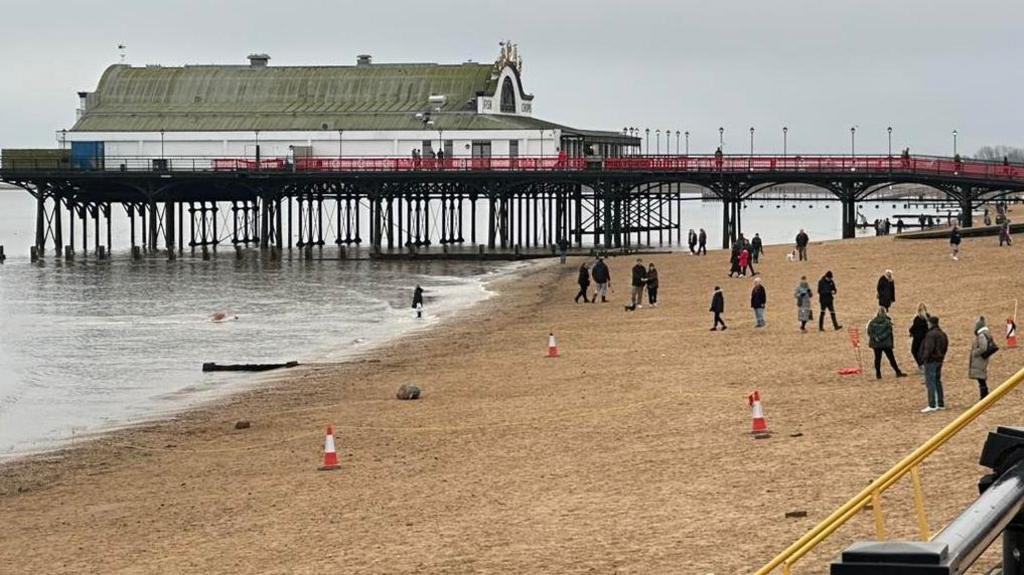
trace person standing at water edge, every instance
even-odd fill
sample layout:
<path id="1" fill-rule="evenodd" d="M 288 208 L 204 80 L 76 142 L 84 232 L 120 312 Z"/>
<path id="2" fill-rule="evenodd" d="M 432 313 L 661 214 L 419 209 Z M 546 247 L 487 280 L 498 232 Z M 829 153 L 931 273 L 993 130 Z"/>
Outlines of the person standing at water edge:
<path id="1" fill-rule="evenodd" d="M 989 393 L 987 385 L 987 370 L 989 359 L 998 349 L 989 331 L 985 318 L 981 316 L 976 322 L 974 331 L 975 335 L 970 352 L 969 371 L 969 378 L 977 380 L 980 399 L 984 399 Z"/>
<path id="2" fill-rule="evenodd" d="M 631 305 L 625 309 L 632 311 L 642 307 L 642 302 L 644 287 L 647 276 L 647 272 L 645 267 L 642 262 L 642 258 L 637 258 L 636 263 L 632 269 L 632 279 Z"/>
<path id="3" fill-rule="evenodd" d="M 802 228 L 797 235 L 795 241 L 798 254 L 798 259 L 801 261 L 807 261 L 807 247 L 809 242 L 809 238 L 805 231 Z"/>
<path id="4" fill-rule="evenodd" d="M 929 329 L 928 320 L 930 317 L 926 306 L 922 301 L 918 306 L 916 313 L 909 331 L 911 338 L 911 351 L 919 370 L 923 370 L 923 363 L 920 351 L 921 345 Z"/>
<path id="5" fill-rule="evenodd" d="M 765 313 L 767 298 L 765 289 L 760 278 L 756 276 L 751 294 L 751 307 L 754 312 L 756 324 L 755 327 L 762 328 L 766 326 Z"/>
<path id="6" fill-rule="evenodd" d="M 709 311 L 714 314 L 714 324 L 710 331 L 716 331 L 719 324 L 721 325 L 723 331 L 727 329 L 727 326 L 721 316 L 724 312 L 724 294 L 719 286 L 715 286 Z"/>
<path id="7" fill-rule="evenodd" d="M 939 318 L 933 315 L 929 319 L 929 329 L 922 343 L 921 350 L 928 396 L 928 406 L 922 409 L 921 413 L 928 413 L 934 411 L 946 409 L 941 378 L 941 370 L 948 347 L 948 339 L 945 333 L 939 328 Z"/>
<path id="8" fill-rule="evenodd" d="M 952 229 L 950 237 L 951 257 L 954 261 L 958 260 L 958 256 L 962 239 L 960 231 L 958 226 L 954 225 Z"/>
<path id="9" fill-rule="evenodd" d="M 649 303 L 651 307 L 657 307 L 657 298 L 659 285 L 658 272 L 653 261 L 649 265 L 647 272 L 646 285 Z"/>
<path id="10" fill-rule="evenodd" d="M 869 346 L 874 352 L 874 364 L 876 379 L 881 379 L 881 360 L 883 353 L 898 378 L 907 376 L 899 368 L 893 353 L 893 328 L 891 320 L 888 316 L 884 307 L 879 307 L 876 317 L 869 322 L 866 330 L 869 337 Z"/>
<path id="11" fill-rule="evenodd" d="M 603 303 L 607 303 L 607 291 L 610 284 L 610 270 L 601 257 L 598 257 L 596 262 L 593 267 L 592 272 L 592 276 L 593 280 L 597 285 L 596 291 L 592 303 L 596 303 L 599 294 Z"/>
<path id="12" fill-rule="evenodd" d="M 759 263 L 759 259 L 763 252 L 763 244 L 761 239 L 758 233 L 755 233 L 755 235 L 751 241 L 751 254 L 753 263 Z M 751 268 L 751 272 L 754 273 L 752 266 Z"/>
<path id="13" fill-rule="evenodd" d="M 704 229 L 702 227 L 699 232 L 698 239 L 698 249 L 697 251 L 698 255 L 707 255 L 706 242 L 707 244 L 707 235 Z"/>
<path id="14" fill-rule="evenodd" d="M 829 269 L 818 282 L 818 289 L 820 306 L 819 325 L 819 331 L 824 331 L 823 327 L 825 311 L 829 311 L 833 327 L 836 331 L 842 329 L 842 326 L 838 324 L 834 307 L 834 296 L 837 292 L 832 273 Z"/>
<path id="15" fill-rule="evenodd" d="M 559 253 L 560 259 L 560 263 L 564 265 L 566 262 L 567 252 L 569 245 L 568 241 L 564 237 L 557 242 Z"/>
<path id="16" fill-rule="evenodd" d="M 689 250 L 692 255 L 697 255 L 696 246 L 698 242 L 698 237 L 695 231 L 691 228 L 688 233 L 688 244 Z"/>
<path id="17" fill-rule="evenodd" d="M 892 270 L 885 270 L 884 274 L 879 279 L 876 288 L 878 302 L 880 306 L 884 308 L 887 312 L 891 306 L 896 301 L 895 286 Z"/>
<path id="18" fill-rule="evenodd" d="M 416 310 L 417 318 L 422 318 L 423 298 L 423 293 L 424 291 L 420 285 L 417 285 L 414 291 L 412 304 L 412 308 Z"/>
<path id="19" fill-rule="evenodd" d="M 575 303 L 578 303 L 581 296 L 585 303 L 590 303 L 587 296 L 587 292 L 590 284 L 590 273 L 587 267 L 586 263 L 582 263 L 578 272 L 578 284 L 580 288 L 574 299 Z M 594 298 L 596 302 L 596 293 Z"/>
<path id="20" fill-rule="evenodd" d="M 812 311 L 811 306 L 813 293 L 807 281 L 806 276 L 802 276 L 800 282 L 793 293 L 796 300 L 798 308 L 798 319 L 801 331 L 806 331 L 806 323 L 812 319 Z"/>

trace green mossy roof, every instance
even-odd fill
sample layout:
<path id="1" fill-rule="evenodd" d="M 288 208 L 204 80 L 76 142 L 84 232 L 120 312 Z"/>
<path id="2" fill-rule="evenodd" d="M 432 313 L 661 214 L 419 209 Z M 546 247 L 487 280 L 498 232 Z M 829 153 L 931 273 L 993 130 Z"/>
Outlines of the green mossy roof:
<path id="1" fill-rule="evenodd" d="M 546 123 L 511 115 L 486 117 L 475 115 L 477 94 L 493 94 L 497 88 L 492 64 L 467 63 L 456 65 L 422 64 L 376 64 L 357 66 L 283 67 L 219 66 L 149 67 L 111 66 L 104 73 L 95 92 L 89 95 L 86 112 L 71 130 L 76 131 L 206 131 L 305 130 L 332 129 L 372 130 L 414 129 L 423 127 L 413 115 L 431 107 L 427 99 L 432 95 L 445 95 L 442 118 L 437 123 L 446 129 L 498 129 L 512 127 L 540 127 Z"/>

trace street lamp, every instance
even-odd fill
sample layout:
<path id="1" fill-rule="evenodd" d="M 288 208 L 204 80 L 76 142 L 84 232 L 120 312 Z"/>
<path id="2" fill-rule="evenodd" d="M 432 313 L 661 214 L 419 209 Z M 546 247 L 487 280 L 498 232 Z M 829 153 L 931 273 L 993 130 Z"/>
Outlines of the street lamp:
<path id="1" fill-rule="evenodd" d="M 754 150 L 754 137 L 755 129 L 754 127 L 750 127 L 750 155 L 753 156 Z"/>
<path id="2" fill-rule="evenodd" d="M 649 156 L 649 143 L 650 129 L 645 127 L 645 132 L 646 152 Z"/>
<path id="3" fill-rule="evenodd" d="M 954 157 L 958 156 L 957 151 L 957 138 L 958 134 L 957 130 L 954 129 L 952 133 L 953 137 L 953 145 Z"/>
<path id="4" fill-rule="evenodd" d="M 688 130 L 684 132 L 685 140 L 685 150 L 684 155 L 688 157 L 689 151 L 689 138 L 690 134 Z"/>
<path id="5" fill-rule="evenodd" d="M 784 139 L 783 144 L 783 155 L 784 159 L 787 155 L 788 133 L 788 127 L 784 126 L 782 130 L 783 132 Z"/>
<path id="6" fill-rule="evenodd" d="M 725 147 L 724 146 L 724 127 L 720 127 L 719 129 L 720 139 L 720 147 L 719 145 L 720 150 Z"/>
<path id="7" fill-rule="evenodd" d="M 680 151 L 680 131 L 676 129 L 675 135 L 676 133 L 676 144 L 677 142 L 676 154 L 678 155 Z"/>
<path id="8" fill-rule="evenodd" d="M 670 144 L 671 130 L 666 129 L 665 133 L 666 137 L 666 154 L 670 154 Z"/>
<path id="9" fill-rule="evenodd" d="M 855 157 L 855 136 L 856 128 L 855 126 L 850 128 L 851 136 L 851 157 Z"/>
<path id="10" fill-rule="evenodd" d="M 890 125 L 888 128 L 887 126 L 888 142 L 888 156 L 891 157 L 892 155 L 892 128 Z"/>
<path id="11" fill-rule="evenodd" d="M 660 156 L 660 136 L 661 130 L 656 128 L 655 132 L 656 138 L 656 154 Z"/>
<path id="12" fill-rule="evenodd" d="M 161 141 L 161 159 L 164 159 L 165 155 L 165 130 L 161 129 L 160 133 Z"/>

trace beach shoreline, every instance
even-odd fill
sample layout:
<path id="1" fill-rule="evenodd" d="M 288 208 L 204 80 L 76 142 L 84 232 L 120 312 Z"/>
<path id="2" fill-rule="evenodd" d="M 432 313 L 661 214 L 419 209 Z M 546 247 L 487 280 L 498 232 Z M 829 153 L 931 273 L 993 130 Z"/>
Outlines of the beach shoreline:
<path id="1" fill-rule="evenodd" d="M 755 331 L 746 304 L 751 280 L 727 278 L 728 253 L 643 255 L 661 268 L 660 308 L 624 313 L 632 256 L 610 258 L 614 290 L 608 304 L 572 304 L 579 256 L 562 267 L 553 259 L 494 282 L 495 295 L 440 326 L 405 337 L 352 362 L 309 366 L 282 383 L 234 396 L 230 400 L 27 463 L 0 468 L 0 537 L 11 543 L 0 550 L 0 561 L 20 572 L 312 572 L 332 568 L 365 573 L 591 572 L 696 573 L 750 573 L 973 402 L 977 392 L 966 376 L 966 327 L 982 312 L 996 325 L 1006 301 L 1024 289 L 1024 281 L 1001 271 L 1024 264 L 1024 255 L 982 240 L 966 239 L 959 263 L 950 261 L 945 241 L 897 242 L 885 237 L 810 244 L 810 262 L 785 262 L 783 249 L 770 248 L 758 267 L 769 293 L 768 329 Z M 910 371 L 903 332 L 918 300 L 929 300 L 950 333 L 949 412 L 920 415 L 924 394 L 919 377 L 872 379 L 837 377 L 836 370 L 855 361 L 845 332 L 799 333 L 791 292 L 801 274 L 814 282 L 828 268 L 837 274 L 839 320 L 848 327 L 861 326 L 875 313 L 874 283 L 885 268 L 895 269 L 900 301 L 893 307 L 900 364 Z M 922 469 L 932 527 L 947 521 L 976 496 L 977 455 L 988 429 L 1015 421 L 1016 391 L 948 445 Z M 866 514 L 805 560 L 811 570 L 855 538 L 871 537 L 874 521 Z M 916 525 L 904 485 L 893 490 L 886 523 L 894 537 L 912 536 Z M 760 388 L 773 437 L 752 441 L 746 394 Z M 710 334 L 707 301 L 713 284 L 725 288 L 728 331 Z M 335 424 L 342 470 L 318 472 L 325 424 Z M 995 358 L 989 382 L 1002 382 L 1020 363 L 1009 349 Z M 393 395 L 401 383 L 417 383 L 425 392 L 418 402 L 398 402 Z M 547 334 L 557 335 L 562 357 L 546 359 Z M 60 543 L 71 550 L 54 562 L 52 548 Z M 790 510 L 806 510 L 806 518 L 784 519 Z M 245 419 L 252 428 L 236 430 L 233 423 Z"/>

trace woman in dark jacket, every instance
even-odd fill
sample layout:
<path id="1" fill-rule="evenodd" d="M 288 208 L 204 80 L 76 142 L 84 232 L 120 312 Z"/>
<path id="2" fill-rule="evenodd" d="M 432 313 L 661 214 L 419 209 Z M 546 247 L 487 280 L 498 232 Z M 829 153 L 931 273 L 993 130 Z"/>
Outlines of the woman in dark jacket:
<path id="1" fill-rule="evenodd" d="M 657 307 L 657 299 L 659 283 L 658 278 L 658 272 L 653 262 L 649 264 L 647 275 L 647 281 L 646 285 L 650 307 Z"/>
<path id="2" fill-rule="evenodd" d="M 878 302 L 880 306 L 885 308 L 887 312 L 892 304 L 896 302 L 895 285 L 892 270 L 886 270 L 884 274 L 879 278 L 877 285 L 877 292 Z"/>
<path id="3" fill-rule="evenodd" d="M 719 324 L 721 324 L 723 330 L 728 329 L 723 319 L 722 321 L 721 315 L 724 311 L 724 294 L 719 286 L 715 286 L 713 295 L 709 311 L 714 314 L 714 324 L 710 331 L 716 331 Z"/>
<path id="4" fill-rule="evenodd" d="M 929 328 L 928 323 L 929 314 L 926 306 L 923 302 L 918 305 L 917 312 L 909 329 L 909 333 L 911 337 L 911 352 L 920 371 L 923 364 L 920 354 L 920 350 L 922 342 Z"/>
<path id="5" fill-rule="evenodd" d="M 582 263 L 579 269 L 578 282 L 580 289 L 574 300 L 577 305 L 581 296 L 586 304 L 590 302 L 587 296 L 587 291 L 590 284 L 590 274 L 588 269 L 586 263 Z"/>

